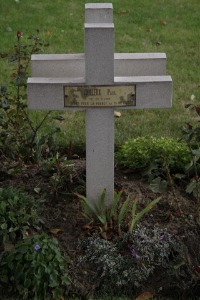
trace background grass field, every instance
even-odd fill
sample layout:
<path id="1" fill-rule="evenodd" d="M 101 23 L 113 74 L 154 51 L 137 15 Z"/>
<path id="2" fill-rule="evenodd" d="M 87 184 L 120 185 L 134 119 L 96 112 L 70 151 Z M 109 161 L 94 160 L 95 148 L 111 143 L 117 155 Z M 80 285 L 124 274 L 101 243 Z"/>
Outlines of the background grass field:
<path id="1" fill-rule="evenodd" d="M 148 135 L 181 137 L 181 129 L 185 122 L 195 117 L 194 113 L 185 109 L 184 105 L 191 101 L 191 95 L 198 104 L 200 97 L 200 0 L 142 0 L 138 1 L 132 0 L 113 0 L 115 31 L 115 52 L 165 52 L 167 56 L 167 73 L 171 75 L 173 80 L 173 107 L 168 109 L 128 111 L 122 111 L 122 117 L 116 120 L 116 145 L 121 144 L 131 137 L 144 136 Z M 39 28 L 41 37 L 50 43 L 50 47 L 42 50 L 46 53 L 77 53 L 84 52 L 84 4 L 88 2 L 106 2 L 104 1 L 64 0 L 51 1 L 47 0 L 18 0 L 0 0 L 0 52 L 11 52 L 16 39 L 16 31 L 22 31 L 24 41 Z M 84 142 L 85 138 L 84 121 L 84 113 L 70 112 L 65 113 L 66 118 L 62 125 L 62 131 L 59 137 L 59 142 L 65 144 L 71 141 L 75 144 Z M 8 81 L 9 70 L 7 62 L 3 61 L 0 64 L 0 83 Z M 39 115 L 35 113 L 33 118 L 37 119 Z"/>

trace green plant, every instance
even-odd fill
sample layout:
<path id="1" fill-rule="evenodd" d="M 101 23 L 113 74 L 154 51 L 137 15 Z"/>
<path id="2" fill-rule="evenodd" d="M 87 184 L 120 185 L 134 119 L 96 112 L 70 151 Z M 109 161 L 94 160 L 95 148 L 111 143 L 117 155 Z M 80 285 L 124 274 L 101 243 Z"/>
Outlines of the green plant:
<path id="1" fill-rule="evenodd" d="M 131 211 L 131 220 L 129 224 L 129 232 L 132 233 L 135 228 L 135 227 L 143 216 L 151 210 L 161 199 L 161 197 L 159 197 L 153 200 L 149 203 L 148 203 L 146 207 L 142 209 L 139 213 L 136 213 L 136 210 L 138 201 L 138 197 L 136 197 L 133 203 Z"/>
<path id="2" fill-rule="evenodd" d="M 163 167 L 163 164 L 167 164 L 171 171 L 176 171 L 184 170 L 185 166 L 190 160 L 190 155 L 186 143 L 180 142 L 174 139 L 170 138 L 158 138 L 150 136 L 151 137 L 140 137 L 128 140 L 120 149 L 116 155 L 116 159 L 119 164 L 126 167 L 136 170 L 143 170 L 148 167 L 149 167 L 153 160 L 155 162 L 160 166 Z"/>
<path id="3" fill-rule="evenodd" d="M 41 157 L 43 152 L 48 148 L 48 153 L 52 148 L 53 145 L 52 136 L 60 129 L 56 126 L 52 126 L 51 131 L 47 134 L 42 134 L 41 129 L 50 116 L 50 112 L 47 112 L 42 115 L 36 124 L 27 108 L 27 92 L 26 92 L 29 67 L 32 53 L 33 54 L 40 52 L 43 47 L 48 46 L 39 37 L 39 32 L 38 30 L 35 35 L 29 36 L 25 43 L 22 40 L 22 32 L 17 32 L 17 42 L 14 48 L 14 52 L 12 55 L 8 55 L 8 62 L 13 65 L 14 64 L 10 77 L 10 82 L 7 84 L 0 84 L 0 150 L 1 148 L 0 154 L 10 158 L 18 160 L 19 158 L 25 161 L 38 161 Z"/>
<path id="4" fill-rule="evenodd" d="M 197 200 L 197 220 L 200 225 L 200 128 L 199 124 L 200 110 L 200 106 L 191 103 L 186 105 L 186 108 L 189 108 L 197 114 L 197 118 L 194 122 L 186 123 L 186 124 L 183 128 L 183 137 L 187 144 L 190 155 L 190 164 L 189 162 L 185 169 L 187 176 L 188 176 L 190 181 L 186 188 L 186 192 L 193 195 Z"/>
<path id="5" fill-rule="evenodd" d="M 138 201 L 138 194 L 135 198 L 132 204 L 129 195 L 124 202 L 121 201 L 122 191 L 118 193 L 115 193 L 113 202 L 109 208 L 106 204 L 105 201 L 106 190 L 104 190 L 99 201 L 96 202 L 92 202 L 82 195 L 76 194 L 80 199 L 82 204 L 83 212 L 86 218 L 93 222 L 97 221 L 100 222 L 100 226 L 97 227 L 100 228 L 103 237 L 108 238 L 110 234 L 110 231 L 117 231 L 119 235 L 122 235 L 121 227 L 123 223 L 128 231 L 132 232 L 136 225 L 145 214 L 147 213 L 160 201 L 161 197 L 155 199 L 149 203 L 140 212 L 136 212 Z"/>
<path id="6" fill-rule="evenodd" d="M 52 190 L 52 193 L 56 195 L 56 196 L 65 188 L 66 190 L 67 184 L 72 183 L 72 174 L 74 171 L 74 164 L 67 159 L 66 157 L 62 156 L 59 157 L 59 153 L 57 152 L 55 156 L 42 161 L 41 165 L 42 169 L 42 174 L 49 177 L 49 183 Z"/>
<path id="7" fill-rule="evenodd" d="M 122 192 L 116 193 L 115 194 L 113 203 L 111 207 L 108 207 L 105 202 L 106 190 L 104 190 L 101 195 L 101 196 L 100 200 L 96 202 L 92 202 L 90 201 L 85 197 L 79 194 L 76 194 L 79 198 L 81 200 L 84 216 L 90 220 L 97 219 L 95 220 L 99 221 L 102 226 L 102 229 L 106 231 L 109 227 L 113 227 L 113 223 L 117 218 L 117 214 L 119 202 L 122 194 Z M 127 199 L 122 206 L 121 212 L 118 221 L 119 225 L 122 221 L 124 217 L 127 207 Z"/>
<path id="8" fill-rule="evenodd" d="M 4 243 L 7 242 L 15 243 L 16 241 L 25 237 L 27 233 L 28 229 L 30 229 L 38 226 L 41 221 L 39 217 L 39 202 L 31 196 L 19 190 L 9 187 L 11 188 L 0 188 L 0 236 L 3 240 Z"/>
<path id="9" fill-rule="evenodd" d="M 43 234 L 44 235 L 35 235 L 24 240 L 19 243 L 12 249 L 9 252 L 5 252 L 1 258 L 0 263 L 0 286 L 3 287 L 12 294 L 20 295 L 20 299 L 26 299 L 43 300 L 51 297 L 54 299 L 61 299 L 67 287 L 70 283 L 70 279 L 66 269 L 67 263 L 69 263 L 69 258 L 63 256 L 59 247 L 57 240 L 53 238 L 49 238 L 48 236 Z"/>
<path id="10" fill-rule="evenodd" d="M 151 190 L 156 193 L 162 193 L 166 191 L 169 185 L 173 193 L 174 198 L 178 207 L 180 207 L 179 201 L 176 195 L 176 191 L 174 187 L 174 180 L 179 178 L 179 179 L 184 177 L 185 167 L 190 161 L 190 153 L 186 143 L 185 142 L 181 142 L 171 138 L 139 137 L 141 138 L 131 139 L 124 144 L 116 155 L 116 159 L 119 165 L 127 167 L 131 169 L 136 170 L 142 171 L 144 176 L 148 178 Z"/>
<path id="11" fill-rule="evenodd" d="M 78 258 L 79 264 L 84 270 L 84 263 L 89 264 L 95 271 L 96 276 L 93 280 L 101 293 L 107 293 L 113 295 L 124 294 L 133 296 L 137 289 L 140 287 L 148 286 L 148 281 L 159 272 L 159 276 L 164 273 L 165 283 L 170 285 L 173 281 L 170 276 L 176 277 L 175 272 L 179 273 L 177 276 L 181 287 L 182 287 L 183 273 L 185 277 L 184 280 L 188 280 L 188 285 L 191 284 L 191 280 L 186 270 L 183 271 L 179 265 L 181 261 L 184 266 L 187 264 L 183 244 L 165 228 L 164 229 L 157 227 L 148 228 L 138 224 L 132 233 L 125 233 L 120 237 L 116 236 L 112 241 L 105 240 L 99 237 L 94 236 L 83 239 L 78 243 L 78 247 L 81 251 L 80 257 Z"/>

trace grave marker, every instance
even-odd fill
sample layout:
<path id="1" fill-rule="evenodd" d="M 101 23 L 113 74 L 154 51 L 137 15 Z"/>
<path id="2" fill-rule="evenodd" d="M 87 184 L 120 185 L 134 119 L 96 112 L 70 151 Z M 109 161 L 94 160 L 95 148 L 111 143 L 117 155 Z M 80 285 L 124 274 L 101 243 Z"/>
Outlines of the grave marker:
<path id="1" fill-rule="evenodd" d="M 86 182 L 87 198 L 91 201 L 97 201 L 100 197 L 103 190 L 106 189 L 106 200 L 108 205 L 113 201 L 114 193 L 114 109 L 166 108 L 171 106 L 172 85 L 172 81 L 171 77 L 165 75 L 166 69 L 166 55 L 162 53 L 145 53 L 114 54 L 114 35 L 113 12 L 112 4 L 106 3 L 85 4 L 85 54 L 32 55 L 32 77 L 28 79 L 28 104 L 30 109 L 63 110 L 73 109 L 75 110 L 86 109 Z"/>

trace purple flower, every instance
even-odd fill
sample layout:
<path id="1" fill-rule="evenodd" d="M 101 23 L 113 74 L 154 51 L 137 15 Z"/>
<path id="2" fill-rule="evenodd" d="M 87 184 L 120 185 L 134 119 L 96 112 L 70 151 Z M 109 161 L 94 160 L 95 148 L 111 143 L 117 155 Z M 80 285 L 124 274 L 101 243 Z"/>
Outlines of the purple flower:
<path id="1" fill-rule="evenodd" d="M 137 251 L 133 245 L 128 245 L 128 246 L 131 256 L 137 259 L 140 259 L 141 257 L 138 251 Z"/>
<path id="2" fill-rule="evenodd" d="M 34 248 L 35 251 L 37 251 L 41 249 L 42 248 L 38 245 L 35 245 Z"/>

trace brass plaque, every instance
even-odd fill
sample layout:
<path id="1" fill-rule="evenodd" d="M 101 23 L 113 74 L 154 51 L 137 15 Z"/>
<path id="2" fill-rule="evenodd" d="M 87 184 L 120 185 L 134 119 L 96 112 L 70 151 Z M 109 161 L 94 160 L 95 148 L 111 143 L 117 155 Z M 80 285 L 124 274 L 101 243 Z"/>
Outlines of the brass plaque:
<path id="1" fill-rule="evenodd" d="M 105 107 L 136 106 L 136 85 L 125 85 L 123 86 L 113 85 L 111 86 L 64 86 L 64 106 L 67 107 Z"/>

